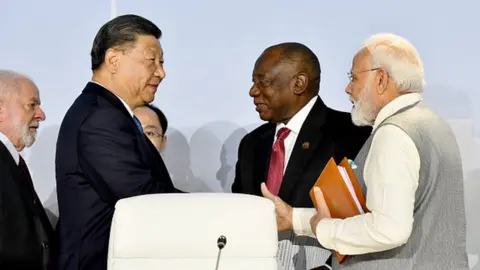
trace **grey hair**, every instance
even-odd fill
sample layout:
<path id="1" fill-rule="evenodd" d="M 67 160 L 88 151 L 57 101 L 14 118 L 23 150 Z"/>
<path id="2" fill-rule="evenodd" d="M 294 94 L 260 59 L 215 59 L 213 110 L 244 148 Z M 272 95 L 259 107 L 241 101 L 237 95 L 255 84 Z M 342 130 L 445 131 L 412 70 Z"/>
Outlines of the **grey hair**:
<path id="1" fill-rule="evenodd" d="M 389 33 L 379 33 L 368 38 L 365 42 L 363 48 L 366 48 L 370 52 L 372 64 L 375 67 L 380 67 L 384 68 L 395 83 L 399 92 L 423 92 L 425 85 L 423 63 L 415 47 L 406 39 L 397 35 Z"/>
<path id="2" fill-rule="evenodd" d="M 27 76 L 18 72 L 10 70 L 0 70 L 0 103 L 4 102 L 5 100 L 9 100 L 10 97 L 13 92 L 18 91 L 22 88 L 22 82 L 29 81 L 33 83 L 33 81 Z"/>

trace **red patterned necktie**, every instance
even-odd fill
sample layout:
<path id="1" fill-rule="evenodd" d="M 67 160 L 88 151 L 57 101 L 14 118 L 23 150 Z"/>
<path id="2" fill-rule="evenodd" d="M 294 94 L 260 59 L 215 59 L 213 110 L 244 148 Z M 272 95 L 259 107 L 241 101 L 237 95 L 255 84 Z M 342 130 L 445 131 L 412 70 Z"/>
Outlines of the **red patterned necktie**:
<path id="1" fill-rule="evenodd" d="M 268 175 L 267 182 L 267 187 L 273 194 L 278 195 L 283 177 L 285 158 L 285 147 L 284 142 L 285 138 L 289 135 L 290 131 L 289 129 L 284 127 L 280 129 L 277 133 L 277 139 L 273 146 L 273 147 L 270 159 Z"/>

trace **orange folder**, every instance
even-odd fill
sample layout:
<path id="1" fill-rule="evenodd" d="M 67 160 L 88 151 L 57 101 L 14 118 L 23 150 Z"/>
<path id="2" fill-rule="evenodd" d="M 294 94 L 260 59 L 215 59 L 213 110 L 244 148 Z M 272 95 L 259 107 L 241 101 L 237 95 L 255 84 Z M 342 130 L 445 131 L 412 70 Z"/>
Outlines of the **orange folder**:
<path id="1" fill-rule="evenodd" d="M 332 157 L 325 167 L 310 191 L 310 197 L 315 207 L 317 207 L 314 191 L 314 187 L 318 187 L 322 190 L 326 202 L 331 214 L 332 218 L 338 218 L 343 219 L 369 212 L 366 206 L 366 200 L 350 165 L 345 157 L 337 167 L 337 165 Z M 335 255 L 339 263 L 343 263 L 348 257 L 335 251 Z"/>

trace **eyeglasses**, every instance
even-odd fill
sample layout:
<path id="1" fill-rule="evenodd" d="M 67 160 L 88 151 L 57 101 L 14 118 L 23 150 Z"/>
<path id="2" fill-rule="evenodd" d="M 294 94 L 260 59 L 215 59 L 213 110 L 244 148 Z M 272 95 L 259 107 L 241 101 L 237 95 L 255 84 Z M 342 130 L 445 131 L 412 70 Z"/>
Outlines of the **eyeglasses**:
<path id="1" fill-rule="evenodd" d="M 354 73 L 353 71 L 348 72 L 347 75 L 350 82 L 351 83 L 353 83 L 355 79 L 356 74 L 367 72 L 378 70 L 380 69 L 380 67 L 376 67 L 378 68 L 374 68 L 360 71 Z"/>
<path id="2" fill-rule="evenodd" d="M 151 137 L 155 138 L 159 137 L 163 137 L 164 135 L 159 132 L 155 130 L 146 130 L 148 131 L 144 131 L 144 133 L 147 137 Z"/>

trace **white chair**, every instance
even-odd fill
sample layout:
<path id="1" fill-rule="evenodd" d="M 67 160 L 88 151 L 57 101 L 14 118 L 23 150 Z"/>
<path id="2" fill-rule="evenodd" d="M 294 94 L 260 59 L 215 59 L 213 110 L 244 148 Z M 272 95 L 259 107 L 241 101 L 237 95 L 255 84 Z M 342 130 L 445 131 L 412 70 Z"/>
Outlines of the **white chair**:
<path id="1" fill-rule="evenodd" d="M 227 242 L 220 254 L 218 270 L 277 270 L 276 256 L 278 241 L 274 204 L 265 198 L 250 195 L 217 193 L 197 193 L 195 194 L 159 194 L 145 195 L 121 200 L 117 203 L 112 223 L 108 257 L 108 270 L 177 270 L 190 269 L 201 270 L 205 269 L 212 270 L 216 269 L 218 252 L 217 239 L 223 234 L 226 238 Z"/>

